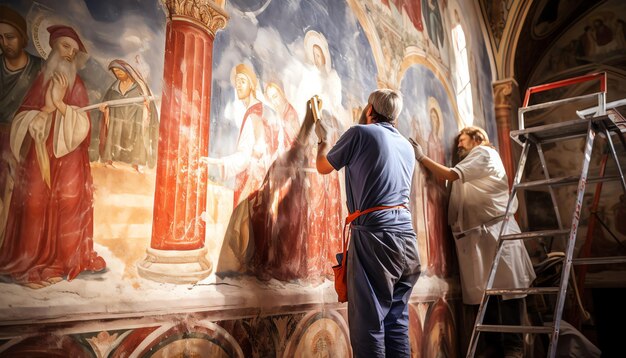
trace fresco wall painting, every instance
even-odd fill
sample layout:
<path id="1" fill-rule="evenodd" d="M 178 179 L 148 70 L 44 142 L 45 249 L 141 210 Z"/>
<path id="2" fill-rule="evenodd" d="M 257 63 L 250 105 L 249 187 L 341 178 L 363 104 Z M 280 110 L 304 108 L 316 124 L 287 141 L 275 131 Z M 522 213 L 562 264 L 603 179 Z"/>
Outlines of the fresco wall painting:
<path id="1" fill-rule="evenodd" d="M 29 110 L 23 119 L 2 113 L 2 164 L 12 168 L 1 178 L 4 192 L 2 216 L 6 221 L 0 256 L 2 280 L 3 353 L 69 350 L 80 356 L 162 356 L 211 352 L 212 356 L 316 356 L 324 352 L 340 356 L 350 355 L 345 306 L 336 303 L 329 268 L 340 245 L 340 227 L 345 214 L 342 173 L 321 177 L 314 171 L 315 141 L 311 123 L 302 123 L 306 100 L 316 93 L 323 99 L 324 115 L 332 124 L 335 139 L 356 120 L 369 92 L 382 86 L 400 89 L 405 95 L 405 108 L 397 125 L 402 134 L 422 140 L 432 158 L 452 165 L 454 135 L 466 124 L 482 125 L 495 137 L 488 59 L 474 8 L 452 1 L 301 1 L 249 3 L 245 1 L 173 1 L 146 3 L 92 3 L 75 0 L 68 6 L 60 0 L 47 3 L 8 1 L 8 7 L 26 19 L 28 47 L 34 74 L 40 61 L 46 76 L 58 51 L 77 68 L 74 94 L 62 96 L 70 85 L 67 76 L 40 77 L 22 102 L 17 87 L 10 99 Z M 458 326 L 458 274 L 446 221 L 446 186 L 417 170 L 412 205 L 424 272 L 411 299 L 411 341 L 415 356 L 428 357 L 461 349 L 455 339 Z M 59 227 L 81 234 L 72 247 L 64 241 L 65 256 L 53 251 L 47 256 L 23 250 L 19 241 L 59 246 L 46 228 Z M 45 193 L 44 203 L 74 199 L 77 192 L 84 197 L 62 205 L 75 215 L 33 201 L 26 208 L 51 215 L 25 213 L 16 199 L 36 190 Z M 27 230 L 44 232 L 48 240 L 22 240 Z M 61 112 L 50 125 L 39 109 Z M 15 270 L 19 257 L 40 261 Z M 80 261 L 66 268 L 66 258 L 80 256 Z M 58 39 L 70 39 L 68 55 Z M 36 333 L 39 329 L 50 333 L 44 340 Z M 52 266 L 48 256 L 63 263 Z M 68 318 L 78 323 L 58 325 Z M 29 326 L 35 319 L 44 326 Z"/>

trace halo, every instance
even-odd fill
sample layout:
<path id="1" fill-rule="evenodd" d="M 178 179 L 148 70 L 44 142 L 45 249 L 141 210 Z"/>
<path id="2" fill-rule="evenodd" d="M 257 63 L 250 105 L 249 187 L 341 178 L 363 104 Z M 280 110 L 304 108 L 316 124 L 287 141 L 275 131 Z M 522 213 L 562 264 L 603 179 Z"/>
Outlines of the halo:
<path id="1" fill-rule="evenodd" d="M 232 89 L 236 91 L 236 85 L 235 81 L 236 75 L 236 68 L 238 64 L 243 64 L 248 67 L 251 71 L 257 75 L 257 79 L 256 86 L 252 87 L 252 92 L 254 97 L 258 99 L 263 96 L 263 89 L 261 81 L 253 65 L 246 61 L 240 62 L 232 66 L 230 73 L 230 81 Z M 251 79 L 246 75 L 249 81 L 251 86 L 253 85 Z"/>
<path id="2" fill-rule="evenodd" d="M 256 75 L 255 68 L 250 64 L 246 62 L 242 62 L 232 66 L 230 73 L 230 81 L 232 86 L 235 87 L 236 82 L 235 81 L 237 72 L 236 71 L 236 67 L 241 64 L 242 64 L 247 67 L 252 72 Z M 255 90 L 256 91 L 260 84 L 260 80 L 257 74 Z M 254 85 L 252 78 L 246 74 L 244 73 L 248 79 L 250 83 L 251 86 Z"/>
<path id="3" fill-rule="evenodd" d="M 443 118 L 441 109 L 439 104 L 436 98 L 429 96 L 428 101 L 428 117 L 430 121 L 430 111 L 433 110 L 436 112 L 439 120 L 438 133 L 436 133 L 437 137 L 441 138 L 443 135 L 444 130 L 443 127 Z M 431 129 L 432 127 L 432 122 L 431 124 Z"/>
<path id="4" fill-rule="evenodd" d="M 46 60 L 51 50 L 49 43 L 50 34 L 46 29 L 52 25 L 63 24 L 64 22 L 51 13 L 42 11 L 38 13 L 32 22 L 31 27 L 31 32 L 32 42 L 39 55 Z"/>
<path id="5" fill-rule="evenodd" d="M 314 30 L 310 30 L 305 34 L 304 41 L 305 53 L 307 58 L 310 62 L 314 64 L 314 60 L 313 47 L 315 45 L 319 46 L 324 56 L 325 60 L 325 64 L 326 72 L 330 74 L 331 68 L 331 59 L 329 53 L 328 43 L 325 37 L 320 33 Z"/>

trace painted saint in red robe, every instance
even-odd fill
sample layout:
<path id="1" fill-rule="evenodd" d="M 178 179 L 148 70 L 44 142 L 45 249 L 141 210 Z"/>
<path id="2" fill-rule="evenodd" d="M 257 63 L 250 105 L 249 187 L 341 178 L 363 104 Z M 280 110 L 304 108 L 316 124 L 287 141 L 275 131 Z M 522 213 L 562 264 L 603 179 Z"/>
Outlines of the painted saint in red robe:
<path id="1" fill-rule="evenodd" d="M 0 251 L 0 274 L 8 275 L 16 282 L 32 288 L 41 288 L 65 279 L 71 280 L 84 271 L 102 271 L 107 264 L 93 249 L 93 186 L 88 155 L 90 136 L 90 120 L 88 114 L 77 109 L 88 104 L 87 91 L 83 82 L 76 74 L 77 60 L 87 52 L 75 31 L 71 27 L 56 25 L 48 28 L 52 50 L 40 74 L 27 94 L 12 123 L 10 141 L 11 149 L 18 163 L 14 190 L 8 213 L 6 232 Z"/>
<path id="2" fill-rule="evenodd" d="M 444 180 L 429 175 L 427 180 L 426 197 L 426 207 L 428 246 L 427 272 L 433 276 L 447 277 L 449 273 L 449 266 L 448 261 L 450 258 L 451 247 L 450 243 L 446 218 L 447 206 L 447 192 Z M 443 134 L 443 125 L 440 114 L 434 107 L 429 110 L 432 128 L 427 145 L 428 156 L 439 163 L 445 163 L 444 150 L 440 139 Z M 437 108 L 439 104 L 435 104 Z"/>

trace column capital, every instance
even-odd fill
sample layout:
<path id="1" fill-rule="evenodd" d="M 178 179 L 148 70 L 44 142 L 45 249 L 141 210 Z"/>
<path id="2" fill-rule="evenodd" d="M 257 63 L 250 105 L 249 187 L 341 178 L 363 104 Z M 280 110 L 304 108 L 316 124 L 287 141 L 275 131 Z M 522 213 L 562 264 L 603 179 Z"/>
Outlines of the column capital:
<path id="1" fill-rule="evenodd" d="M 511 97 L 513 90 L 518 88 L 518 85 L 514 78 L 504 79 L 505 80 L 494 81 L 492 84 L 494 96 L 494 104 L 496 107 L 504 107 L 511 108 L 512 104 Z"/>
<path id="2" fill-rule="evenodd" d="M 211 35 L 215 36 L 216 32 L 226 26 L 228 16 L 223 7 L 225 1 L 199 0 L 162 0 L 169 12 L 170 18 L 175 19 L 177 18 L 184 21 L 190 21 L 198 24 L 204 27 L 209 31 Z"/>

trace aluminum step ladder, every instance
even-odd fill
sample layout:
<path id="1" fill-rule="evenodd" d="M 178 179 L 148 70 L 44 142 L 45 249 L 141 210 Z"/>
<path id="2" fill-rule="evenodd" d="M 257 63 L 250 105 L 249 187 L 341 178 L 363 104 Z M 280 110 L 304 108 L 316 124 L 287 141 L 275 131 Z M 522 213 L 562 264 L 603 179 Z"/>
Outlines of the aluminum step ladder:
<path id="1" fill-rule="evenodd" d="M 607 111 L 606 97 L 607 81 L 606 73 L 602 72 L 531 87 L 526 92 L 523 105 L 519 110 L 519 129 L 510 132 L 511 138 L 522 147 L 521 154 L 506 211 L 505 217 L 509 217 L 510 209 L 518 191 L 534 188 L 547 188 L 550 194 L 554 211 L 556 215 L 558 227 L 550 230 L 534 231 L 503 236 L 508 220 L 504 221 L 500 233 L 496 253 L 477 315 L 467 353 L 468 358 L 474 357 L 481 332 L 546 334 L 550 336 L 547 357 L 555 357 L 561 322 L 572 265 L 583 264 L 601 264 L 626 262 L 626 256 L 602 257 L 575 259 L 573 256 L 585 190 L 588 183 L 611 181 L 620 181 L 622 190 L 626 193 L 626 183 L 612 139 L 615 134 L 626 148 L 623 132 L 625 121 L 616 111 Z M 565 256 L 558 286 L 550 287 L 508 288 L 492 288 L 501 256 L 503 241 L 512 240 L 540 239 L 548 237 L 566 237 Z M 508 294 L 556 295 L 556 302 L 551 322 L 544 322 L 544 326 L 530 325 L 511 326 L 483 324 L 487 305 L 491 296 L 499 296 Z M 579 175 L 556 178 L 550 176 L 541 145 L 585 137 L 584 153 Z M 524 115 L 531 111 L 552 109 L 556 106 L 584 100 L 597 99 L 598 106 L 594 109 L 576 113 L 581 117 L 573 120 L 525 128 Z M 592 155 L 594 139 L 597 133 L 606 138 L 608 149 L 617 167 L 617 175 L 608 176 L 588 177 L 589 166 Z M 590 81 L 600 82 L 600 90 L 594 93 L 531 105 L 528 105 L 531 94 L 582 83 Z M 577 185 L 576 199 L 570 227 L 563 227 L 554 188 L 565 185 Z M 536 148 L 545 178 L 540 180 L 521 182 L 527 158 L 531 147 Z"/>

